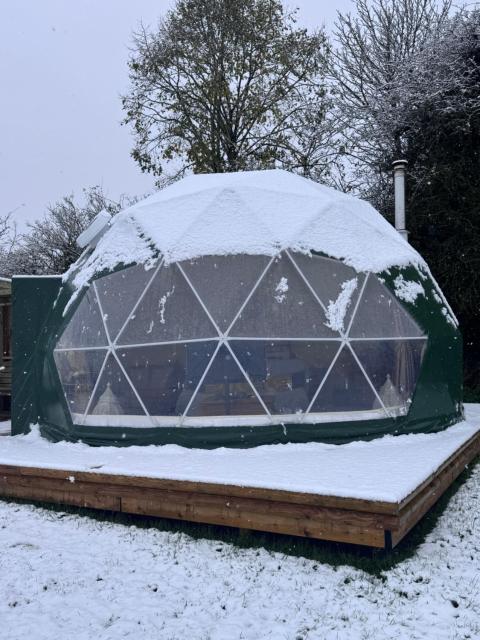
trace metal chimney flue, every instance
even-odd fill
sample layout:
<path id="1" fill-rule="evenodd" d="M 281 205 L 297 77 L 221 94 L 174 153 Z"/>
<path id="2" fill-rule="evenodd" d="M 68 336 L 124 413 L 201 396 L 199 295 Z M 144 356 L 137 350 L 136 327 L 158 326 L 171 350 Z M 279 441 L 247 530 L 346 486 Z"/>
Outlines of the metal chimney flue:
<path id="1" fill-rule="evenodd" d="M 405 199 L 405 173 L 408 162 L 404 159 L 393 161 L 394 179 L 395 211 L 395 228 L 404 239 L 408 242 L 408 232 L 406 228 Z"/>

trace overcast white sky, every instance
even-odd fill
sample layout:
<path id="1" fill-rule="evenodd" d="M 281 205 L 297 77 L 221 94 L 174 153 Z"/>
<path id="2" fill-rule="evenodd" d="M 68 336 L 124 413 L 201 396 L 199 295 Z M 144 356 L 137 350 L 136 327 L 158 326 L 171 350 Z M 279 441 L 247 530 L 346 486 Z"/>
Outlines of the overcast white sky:
<path id="1" fill-rule="evenodd" d="M 2 83 L 0 107 L 0 216 L 14 210 L 14 217 L 22 229 L 26 221 L 42 216 L 48 203 L 52 203 L 69 193 L 81 194 L 82 188 L 100 184 L 111 198 L 116 198 L 123 193 L 131 195 L 147 193 L 152 189 L 154 180 L 151 176 L 142 174 L 129 155 L 133 139 L 128 128 L 120 125 L 122 112 L 119 95 L 128 89 L 127 61 L 131 32 L 140 21 L 152 25 L 174 3 L 169 0 L 18 0 L 12 2 L 0 1 L 0 76 Z M 289 7 L 299 6 L 301 23 L 312 28 L 324 24 L 329 30 L 332 26 L 338 9 L 345 10 L 351 7 L 351 0 L 288 0 Z"/>

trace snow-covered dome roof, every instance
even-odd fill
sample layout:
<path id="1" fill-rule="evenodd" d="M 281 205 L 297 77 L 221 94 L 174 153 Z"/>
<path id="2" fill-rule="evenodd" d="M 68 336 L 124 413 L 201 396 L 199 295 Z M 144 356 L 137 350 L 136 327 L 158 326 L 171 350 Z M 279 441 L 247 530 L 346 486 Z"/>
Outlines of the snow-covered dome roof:
<path id="1" fill-rule="evenodd" d="M 380 272 L 392 266 L 425 265 L 420 256 L 369 203 L 281 169 L 232 173 L 191 175 L 158 192 L 123 211 L 114 218 L 110 228 L 74 277 L 74 285 L 81 286 L 96 273 L 123 263 L 148 263 L 160 253 L 167 263 L 208 255 L 251 254 L 272 256 L 284 249 L 305 252 L 316 251 L 341 260 L 359 271 Z"/>

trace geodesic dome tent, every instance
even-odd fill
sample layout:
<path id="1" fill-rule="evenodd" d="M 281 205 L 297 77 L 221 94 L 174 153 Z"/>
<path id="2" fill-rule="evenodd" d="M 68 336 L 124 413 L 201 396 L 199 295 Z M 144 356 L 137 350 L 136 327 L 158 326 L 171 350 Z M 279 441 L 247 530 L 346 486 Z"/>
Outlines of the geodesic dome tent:
<path id="1" fill-rule="evenodd" d="M 97 246 L 89 248 L 62 280 L 17 279 L 18 300 L 40 298 L 42 311 L 28 311 L 19 303 L 15 322 L 23 324 L 23 338 L 18 345 L 19 354 L 32 351 L 36 366 L 20 376 L 24 396 L 19 395 L 15 431 L 25 430 L 27 422 L 39 421 L 45 434 L 53 438 L 81 439 L 91 443 L 174 442 L 195 446 L 245 446 L 270 442 L 319 440 L 339 442 L 385 434 L 438 430 L 461 418 L 461 341 L 454 317 L 423 260 L 368 203 L 282 171 L 190 176 L 117 215 Z M 34 347 L 30 346 L 28 323 L 39 325 Z M 30 397 L 25 396 L 25 375 L 32 379 Z"/>

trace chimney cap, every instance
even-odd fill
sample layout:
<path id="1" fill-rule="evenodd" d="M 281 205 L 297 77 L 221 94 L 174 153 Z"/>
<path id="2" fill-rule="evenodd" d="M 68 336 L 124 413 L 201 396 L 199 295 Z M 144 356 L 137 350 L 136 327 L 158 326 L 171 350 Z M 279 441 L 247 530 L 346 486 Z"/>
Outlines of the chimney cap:
<path id="1" fill-rule="evenodd" d="M 401 168 L 405 169 L 408 164 L 408 161 L 405 159 L 400 159 L 393 161 L 393 167 L 394 169 L 398 168 L 402 169 Z"/>

